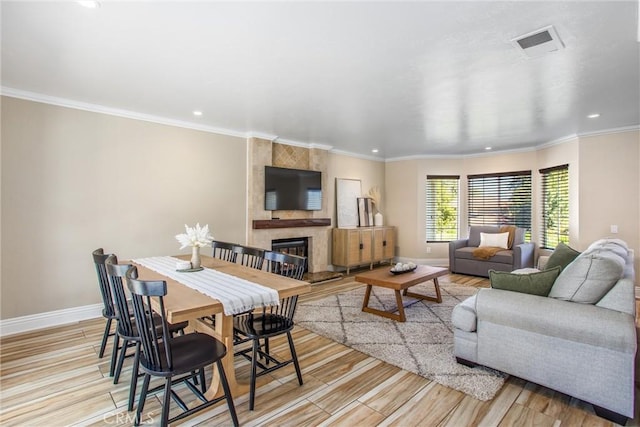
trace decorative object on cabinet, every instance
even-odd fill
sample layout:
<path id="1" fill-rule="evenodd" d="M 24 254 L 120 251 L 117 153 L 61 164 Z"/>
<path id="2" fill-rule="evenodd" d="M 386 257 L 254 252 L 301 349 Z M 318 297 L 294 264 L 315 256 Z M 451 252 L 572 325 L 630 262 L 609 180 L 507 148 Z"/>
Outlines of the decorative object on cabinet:
<path id="1" fill-rule="evenodd" d="M 381 196 L 380 191 L 378 186 L 373 186 L 369 191 L 367 195 L 372 200 L 373 204 L 373 211 L 375 212 L 373 224 L 370 224 L 378 227 L 383 226 L 383 216 L 380 209 L 382 205 L 381 204 Z"/>
<path id="2" fill-rule="evenodd" d="M 391 262 L 395 255 L 396 230 L 395 227 L 389 226 L 385 227 L 333 228 L 332 263 L 335 266 L 347 267 L 346 273 L 349 274 L 350 268 L 358 266 L 367 265 L 372 268 L 374 263 L 386 261 Z"/>
<path id="3" fill-rule="evenodd" d="M 358 226 L 358 213 L 357 198 L 361 196 L 361 181 L 358 179 L 354 179 L 336 178 L 336 198 L 337 220 L 337 227 L 354 227 Z"/>
<path id="4" fill-rule="evenodd" d="M 372 199 L 367 197 L 357 198 L 358 203 L 358 226 L 363 227 L 368 227 L 374 225 L 373 212 L 373 206 Z"/>

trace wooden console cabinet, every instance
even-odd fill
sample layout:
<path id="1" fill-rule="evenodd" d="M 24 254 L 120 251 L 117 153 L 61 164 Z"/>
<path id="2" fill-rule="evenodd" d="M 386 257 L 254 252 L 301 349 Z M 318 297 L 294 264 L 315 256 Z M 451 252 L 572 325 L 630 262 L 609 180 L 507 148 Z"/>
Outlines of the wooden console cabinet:
<path id="1" fill-rule="evenodd" d="M 368 264 L 371 270 L 374 263 L 385 261 L 391 261 L 395 255 L 396 233 L 395 227 L 387 226 L 381 227 L 333 228 L 332 239 L 332 265 L 346 267 L 348 275 L 351 267 L 359 266 Z"/>

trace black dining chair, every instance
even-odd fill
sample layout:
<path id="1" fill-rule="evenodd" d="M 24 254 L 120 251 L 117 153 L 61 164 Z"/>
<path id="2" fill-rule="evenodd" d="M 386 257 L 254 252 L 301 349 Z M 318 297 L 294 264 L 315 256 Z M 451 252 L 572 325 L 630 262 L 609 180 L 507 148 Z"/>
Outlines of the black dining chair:
<path id="1" fill-rule="evenodd" d="M 106 319 L 106 323 L 99 352 L 99 358 L 103 357 L 109 337 L 114 336 L 113 340 L 114 348 L 118 346 L 117 339 L 117 332 L 111 332 L 112 322 L 117 319 L 112 295 L 109 284 L 105 263 L 110 254 L 105 254 L 103 248 L 98 248 L 92 252 L 93 259 L 97 274 L 99 287 L 103 304 L 102 316 Z M 116 360 L 112 357 L 110 365 L 109 377 L 114 375 L 115 364 Z"/>
<path id="2" fill-rule="evenodd" d="M 133 410 L 133 406 L 139 373 L 140 336 L 137 329 L 135 321 L 133 317 L 133 311 L 124 288 L 124 284 L 126 273 L 134 265 L 128 264 L 119 264 L 116 255 L 111 255 L 106 259 L 105 264 L 115 307 L 117 324 L 115 343 L 113 349 L 112 360 L 117 360 L 113 383 L 118 384 L 125 357 L 129 348 L 134 347 L 134 357 L 132 368 L 128 406 L 129 411 Z M 169 324 L 169 331 L 172 335 L 179 334 L 184 334 L 184 330 L 188 325 L 188 321 L 173 324 Z M 118 345 L 120 338 L 122 341 L 122 346 Z M 157 317 L 160 315 L 153 314 Z"/>
<path id="3" fill-rule="evenodd" d="M 235 250 L 237 244 L 213 240 L 211 244 L 212 248 L 212 257 L 215 258 L 220 259 L 231 262 L 236 262 L 237 254 Z"/>
<path id="4" fill-rule="evenodd" d="M 283 253 L 275 251 L 266 251 L 265 254 L 266 268 L 268 272 L 300 280 L 302 280 L 304 275 L 307 259 L 306 257 Z"/>
<path id="5" fill-rule="evenodd" d="M 212 336 L 196 332 L 173 337 L 170 333 L 164 306 L 164 298 L 167 294 L 167 285 L 165 281 L 150 281 L 138 279 L 138 269 L 134 266 L 126 272 L 127 285 L 132 297 L 135 319 L 141 341 L 140 368 L 144 374 L 144 378 L 134 423 L 139 426 L 141 416 L 148 393 L 152 393 L 163 389 L 161 427 L 184 418 L 226 399 L 234 427 L 239 424 L 229 387 L 222 362 L 227 350 L 224 344 Z M 205 367 L 216 363 L 224 395 L 208 401 L 204 394 L 206 392 Z M 172 389 L 172 385 L 182 381 L 203 403 L 190 409 Z M 165 378 L 164 386 L 149 391 L 149 384 L 152 376 Z M 169 420 L 169 411 L 172 398 L 183 411 Z M 153 316 L 153 305 L 155 305 L 159 316 Z M 201 387 L 199 390 L 194 382 L 198 377 Z"/>
<path id="6" fill-rule="evenodd" d="M 262 270 L 264 262 L 264 256 L 265 250 L 257 248 L 249 247 L 238 244 L 216 241 L 212 241 L 213 252 L 213 256 L 217 258 L 236 263 L 255 269 Z M 206 316 L 201 318 L 213 326 L 215 326 L 215 316 Z"/>
<path id="7" fill-rule="evenodd" d="M 243 356 L 251 362 L 251 369 L 249 409 L 253 411 L 255 402 L 255 388 L 256 378 L 293 363 L 295 368 L 299 384 L 303 384 L 302 376 L 295 349 L 291 332 L 294 326 L 293 318 L 299 296 L 295 295 L 281 300 L 280 305 L 268 307 L 261 311 L 254 311 L 244 315 L 234 317 L 234 335 L 238 337 L 237 342 L 252 341 L 251 347 L 237 351 L 235 355 Z M 306 258 L 277 252 L 266 251 L 265 258 L 268 264 L 268 270 L 276 274 L 294 278 L 301 279 L 304 272 Z M 287 360 L 279 360 L 269 353 L 269 339 L 283 334 L 287 335 L 291 357 Z M 272 362 L 273 366 L 267 366 Z"/>
<path id="8" fill-rule="evenodd" d="M 257 248 L 240 245 L 235 245 L 234 249 L 233 249 L 236 254 L 236 261 L 242 265 L 255 269 L 262 270 L 264 261 L 265 250 Z"/>

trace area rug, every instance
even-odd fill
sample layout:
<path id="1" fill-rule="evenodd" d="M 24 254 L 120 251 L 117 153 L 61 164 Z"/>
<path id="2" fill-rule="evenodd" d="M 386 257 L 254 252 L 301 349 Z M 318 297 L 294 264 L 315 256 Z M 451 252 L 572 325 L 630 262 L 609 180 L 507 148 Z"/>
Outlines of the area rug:
<path id="1" fill-rule="evenodd" d="M 443 302 L 439 303 L 403 297 L 405 304 L 410 304 L 405 310 L 407 321 L 403 323 L 361 311 L 366 286 L 340 294 L 328 296 L 321 299 L 298 304 L 295 320 L 298 325 L 371 356 L 484 401 L 492 399 L 505 382 L 506 374 L 483 367 L 470 368 L 457 363 L 453 354 L 453 332 L 450 313 L 455 305 L 477 292 L 477 288 L 463 286 L 452 283 L 440 282 Z M 396 307 L 394 292 L 388 289 L 374 287 L 370 299 L 369 306 L 386 310 Z M 429 283 L 415 286 L 411 290 L 427 295 L 434 295 L 433 284 Z"/>

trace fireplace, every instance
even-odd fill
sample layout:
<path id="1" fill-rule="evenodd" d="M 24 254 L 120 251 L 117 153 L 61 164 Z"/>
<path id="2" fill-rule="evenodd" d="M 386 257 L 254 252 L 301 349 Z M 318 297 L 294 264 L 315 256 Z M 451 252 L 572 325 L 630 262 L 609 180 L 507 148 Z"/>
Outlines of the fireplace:
<path id="1" fill-rule="evenodd" d="M 272 251 L 276 251 L 299 256 L 309 257 L 308 249 L 309 237 L 298 237 L 296 238 L 288 238 L 278 239 L 272 240 L 271 245 Z M 305 263 L 305 272 L 309 271 L 308 270 L 309 262 Z"/>

